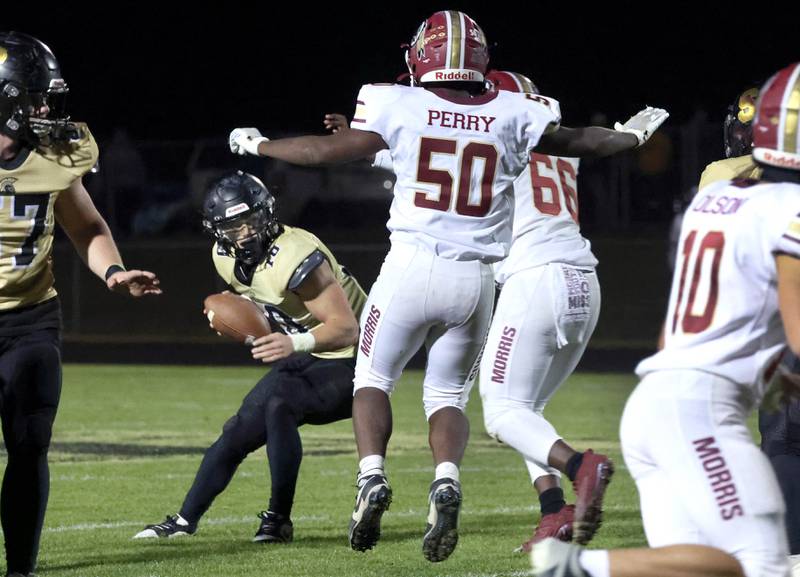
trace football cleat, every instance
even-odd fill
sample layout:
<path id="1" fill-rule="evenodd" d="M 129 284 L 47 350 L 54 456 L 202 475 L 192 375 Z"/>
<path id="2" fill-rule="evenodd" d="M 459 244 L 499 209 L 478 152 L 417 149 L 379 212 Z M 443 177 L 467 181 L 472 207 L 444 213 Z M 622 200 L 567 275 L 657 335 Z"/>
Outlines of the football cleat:
<path id="1" fill-rule="evenodd" d="M 290 519 L 286 516 L 269 511 L 263 511 L 257 515 L 261 520 L 260 526 L 253 538 L 253 542 L 262 543 L 291 543 L 293 539 L 293 525 Z"/>
<path id="2" fill-rule="evenodd" d="M 543 515 L 532 537 L 520 546 L 516 551 L 519 552 L 530 553 L 536 544 L 548 538 L 554 538 L 560 541 L 567 542 L 572 541 L 575 505 L 566 505 L 559 512 Z"/>
<path id="3" fill-rule="evenodd" d="M 423 540 L 423 553 L 426 559 L 432 562 L 438 562 L 446 560 L 453 553 L 458 541 L 458 522 L 462 498 L 460 483 L 450 478 L 442 478 L 433 482 L 430 489 L 428 522 Z"/>
<path id="4" fill-rule="evenodd" d="M 197 529 L 197 525 L 189 523 L 179 515 L 172 516 L 168 515 L 163 523 L 148 525 L 133 537 L 134 539 L 153 538 L 169 538 L 181 536 L 193 535 Z"/>
<path id="5" fill-rule="evenodd" d="M 531 563 L 534 577 L 590 577 L 580 565 L 579 558 L 582 548 L 573 544 L 566 543 L 553 538 L 548 538 L 534 546 L 531 555 Z"/>
<path id="6" fill-rule="evenodd" d="M 349 528 L 349 537 L 351 548 L 357 551 L 365 551 L 374 547 L 380 537 L 380 524 L 382 515 L 389 507 L 392 501 L 392 491 L 385 476 L 375 474 L 361 480 L 359 490 L 356 497 L 355 506 L 352 515 Z"/>
<path id="7" fill-rule="evenodd" d="M 602 523 L 602 505 L 605 492 L 613 474 L 614 470 L 613 464 L 607 456 L 594 453 L 591 449 L 583 453 L 583 459 L 574 479 L 573 486 L 577 497 L 575 507 L 574 540 L 581 545 L 585 545 L 592 539 Z"/>

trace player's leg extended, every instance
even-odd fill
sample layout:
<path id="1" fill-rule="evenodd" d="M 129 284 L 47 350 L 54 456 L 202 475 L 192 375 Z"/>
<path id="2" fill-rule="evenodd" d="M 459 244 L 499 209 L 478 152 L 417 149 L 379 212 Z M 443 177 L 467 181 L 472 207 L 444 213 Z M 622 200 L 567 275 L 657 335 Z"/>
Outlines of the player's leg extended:
<path id="1" fill-rule="evenodd" d="M 370 291 L 360 322 L 361 330 L 354 380 L 354 394 L 352 407 L 353 425 L 359 456 L 358 491 L 349 529 L 351 548 L 361 551 L 373 548 L 380 537 L 380 522 L 383 514 L 390 505 L 392 494 L 384 470 L 384 461 L 389 438 L 393 429 L 389 397 L 404 367 L 423 342 L 431 323 L 425 319 L 420 302 L 426 298 L 433 255 L 411 245 L 395 244 L 387 256 L 378 278 Z"/>
<path id="2" fill-rule="evenodd" d="M 49 474 L 47 455 L 61 390 L 60 344 L 58 333 L 54 328 L 19 337 L 8 338 L 7 347 L 0 361 L 0 379 L 3 389 L 2 414 L 2 428 L 8 459 L 3 480 L 0 507 L 5 544 L 8 573 L 28 574 L 35 569 L 40 537 L 49 493 Z"/>
<path id="3" fill-rule="evenodd" d="M 423 553 L 429 561 L 437 562 L 447 559 L 456 546 L 458 538 L 458 518 L 462 499 L 459 475 L 459 468 L 469 436 L 469 424 L 464 412 L 490 320 L 494 293 L 494 283 L 488 267 L 477 262 L 461 263 L 439 259 L 432 280 L 433 288 L 425 305 L 427 318 L 437 318 L 438 322 L 427 337 L 428 360 L 423 389 L 423 401 L 429 424 L 429 441 L 436 467 L 434 480 L 429 493 L 429 512 L 427 526 L 423 541 Z"/>

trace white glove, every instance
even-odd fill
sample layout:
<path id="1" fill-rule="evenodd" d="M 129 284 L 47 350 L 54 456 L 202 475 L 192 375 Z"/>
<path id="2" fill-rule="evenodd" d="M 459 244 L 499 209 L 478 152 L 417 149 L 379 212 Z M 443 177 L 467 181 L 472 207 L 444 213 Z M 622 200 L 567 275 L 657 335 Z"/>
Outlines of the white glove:
<path id="1" fill-rule="evenodd" d="M 625 124 L 615 123 L 614 128 L 617 131 L 629 133 L 635 135 L 637 138 L 639 146 L 643 145 L 669 116 L 669 113 L 663 109 L 648 106 L 629 119 Z"/>
<path id="2" fill-rule="evenodd" d="M 258 147 L 260 143 L 269 141 L 269 139 L 262 136 L 257 128 L 236 128 L 230 133 L 229 140 L 229 146 L 232 153 L 241 155 L 243 156 L 247 154 L 258 156 Z"/>

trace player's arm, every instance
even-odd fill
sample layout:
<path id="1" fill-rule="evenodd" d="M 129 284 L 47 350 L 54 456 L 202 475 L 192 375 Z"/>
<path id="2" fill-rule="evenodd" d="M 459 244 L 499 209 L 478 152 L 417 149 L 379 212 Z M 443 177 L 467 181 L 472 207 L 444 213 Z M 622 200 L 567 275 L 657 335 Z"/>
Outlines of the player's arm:
<path id="1" fill-rule="evenodd" d="M 795 355 L 800 356 L 800 259 L 784 254 L 779 254 L 775 256 L 777 272 L 779 307 L 787 342 L 791 350 Z"/>
<path id="2" fill-rule="evenodd" d="M 388 147 L 381 136 L 374 132 L 362 130 L 340 130 L 331 135 L 321 136 L 304 136 L 272 140 L 263 137 L 256 128 L 237 128 L 232 131 L 229 138 L 229 144 L 232 152 L 242 155 L 247 154 L 274 158 L 298 165 L 311 166 L 345 163 L 365 158 Z"/>
<path id="3" fill-rule="evenodd" d="M 596 126 L 575 128 L 562 127 L 548 134 L 543 135 L 534 150 L 543 154 L 571 157 L 599 157 L 606 156 L 643 145 L 661 124 L 668 118 L 669 114 L 663 109 L 647 107 L 632 117 L 624 124 L 616 123 L 614 130 Z"/>
<path id="4" fill-rule="evenodd" d="M 104 280 L 110 290 L 129 294 L 136 297 L 148 294 L 160 294 L 159 282 L 155 274 L 149 271 L 135 270 L 126 271 L 123 266 L 121 257 L 107 224 L 94 205 L 79 177 L 65 190 L 60 193 L 55 204 L 55 217 L 65 231 L 81 258 L 95 275 Z"/>
<path id="5" fill-rule="evenodd" d="M 322 352 L 336 350 L 357 344 L 359 336 L 358 320 L 352 310 L 343 289 L 337 281 L 328 262 L 324 260 L 320 265 L 313 269 L 294 291 L 303 301 L 307 309 L 321 324 L 309 333 L 288 336 L 280 333 L 274 333 L 257 339 L 252 350 L 253 357 L 264 362 L 273 362 L 285 357 L 298 350 L 298 342 L 301 350 L 308 352 Z M 310 336 L 314 342 L 302 341 Z"/>

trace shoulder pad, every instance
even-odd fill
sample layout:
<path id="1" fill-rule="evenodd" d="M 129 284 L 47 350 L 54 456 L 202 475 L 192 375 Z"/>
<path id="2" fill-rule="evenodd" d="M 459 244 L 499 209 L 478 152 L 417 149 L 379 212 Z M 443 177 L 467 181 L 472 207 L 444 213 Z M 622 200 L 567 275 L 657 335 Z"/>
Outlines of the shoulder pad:
<path id="1" fill-rule="evenodd" d="M 325 255 L 318 249 L 316 249 L 298 266 L 290 278 L 287 286 L 289 290 L 296 290 L 308 276 L 309 274 L 326 260 Z"/>

